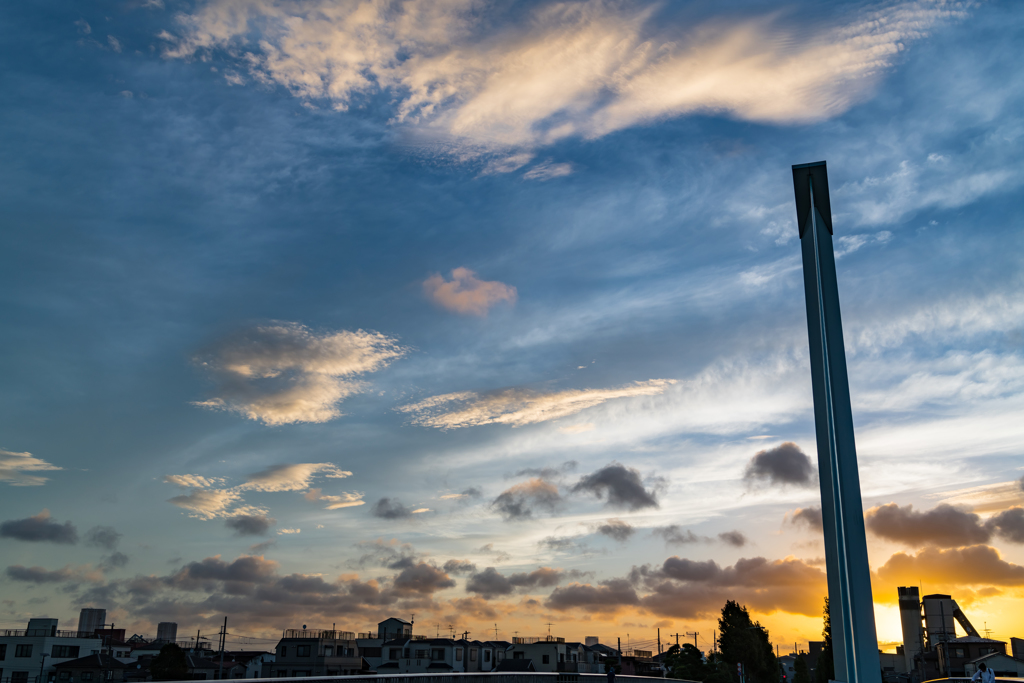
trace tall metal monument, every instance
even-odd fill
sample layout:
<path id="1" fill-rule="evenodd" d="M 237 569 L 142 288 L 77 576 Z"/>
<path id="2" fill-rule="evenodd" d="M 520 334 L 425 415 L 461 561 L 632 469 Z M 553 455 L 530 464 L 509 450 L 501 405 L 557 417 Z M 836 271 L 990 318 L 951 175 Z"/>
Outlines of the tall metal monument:
<path id="1" fill-rule="evenodd" d="M 803 265 L 818 459 L 822 506 L 835 678 L 845 683 L 880 683 L 881 679 L 858 469 L 832 238 L 832 224 L 826 166 L 825 161 L 792 166 Z"/>

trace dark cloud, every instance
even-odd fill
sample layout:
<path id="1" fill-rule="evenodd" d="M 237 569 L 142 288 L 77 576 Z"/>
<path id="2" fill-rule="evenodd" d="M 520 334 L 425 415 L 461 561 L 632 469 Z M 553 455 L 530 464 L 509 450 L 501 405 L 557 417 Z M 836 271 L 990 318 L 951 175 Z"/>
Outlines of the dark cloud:
<path id="1" fill-rule="evenodd" d="M 571 552 L 578 553 L 587 551 L 588 547 L 585 543 L 580 543 L 576 537 L 561 537 L 549 536 L 542 539 L 537 543 L 539 547 L 559 552 Z"/>
<path id="2" fill-rule="evenodd" d="M 102 560 L 99 566 L 105 571 L 108 571 L 126 566 L 130 560 L 128 556 L 120 552 L 114 552 Z"/>
<path id="3" fill-rule="evenodd" d="M 26 567 L 19 565 L 15 565 L 7 567 L 5 573 L 7 577 L 13 580 L 38 584 L 51 583 L 58 583 L 67 581 L 73 578 L 73 571 L 68 567 L 58 570 L 51 571 L 39 566 L 31 567 Z"/>
<path id="4" fill-rule="evenodd" d="M 661 527 L 655 527 L 652 531 L 654 535 L 662 537 L 667 545 L 679 545 L 704 542 L 710 542 L 711 539 L 705 536 L 699 536 L 695 534 L 690 530 L 684 529 L 679 526 L 674 524 Z"/>
<path id="5" fill-rule="evenodd" d="M 413 514 L 412 510 L 403 505 L 398 499 L 393 500 L 388 497 L 383 497 L 374 504 L 371 509 L 371 514 L 382 519 L 394 520 L 411 518 Z"/>
<path id="6" fill-rule="evenodd" d="M 587 612 L 604 612 L 615 611 L 623 607 L 640 605 L 640 599 L 630 581 L 623 579 L 611 579 L 595 585 L 574 583 L 554 590 L 545 602 L 546 607 L 560 611 L 572 609 L 581 609 Z"/>
<path id="7" fill-rule="evenodd" d="M 805 508 L 799 508 L 793 512 L 791 519 L 791 523 L 796 524 L 800 523 L 805 524 L 810 528 L 819 532 L 823 532 L 823 527 L 822 512 L 820 506 L 813 506 Z"/>
<path id="8" fill-rule="evenodd" d="M 404 568 L 394 579 L 393 585 L 395 590 L 404 593 L 411 592 L 423 594 L 431 594 L 442 589 L 454 587 L 456 582 L 450 578 L 445 571 L 427 563 L 421 562 L 412 566 Z"/>
<path id="9" fill-rule="evenodd" d="M 609 519 L 603 524 L 598 526 L 596 530 L 597 532 L 620 542 L 625 542 L 635 533 L 635 529 L 631 525 L 624 521 L 616 519 Z"/>
<path id="10" fill-rule="evenodd" d="M 87 531 L 84 537 L 86 544 L 90 546 L 102 548 L 111 551 L 116 549 L 123 535 L 115 530 L 113 527 L 105 526 L 96 526 Z"/>
<path id="11" fill-rule="evenodd" d="M 724 543 L 736 547 L 744 547 L 748 542 L 748 540 L 744 534 L 737 530 L 732 530 L 718 534 L 718 539 Z"/>
<path id="12" fill-rule="evenodd" d="M 386 541 L 382 539 L 371 541 L 362 541 L 356 544 L 359 549 L 365 551 L 358 559 L 348 562 L 349 565 L 358 567 L 377 566 L 398 570 L 409 567 L 418 562 L 420 557 L 411 544 L 405 543 L 400 544 L 395 540 Z"/>
<path id="13" fill-rule="evenodd" d="M 753 456 L 746 468 L 743 478 L 749 483 L 762 483 L 782 485 L 811 486 L 815 481 L 815 471 L 810 458 L 794 442 L 786 442 L 774 448 L 760 451 Z"/>
<path id="14" fill-rule="evenodd" d="M 477 596 L 470 596 L 472 597 L 460 598 L 451 600 L 450 603 L 454 611 L 450 614 L 443 615 L 446 622 L 453 623 L 459 623 L 468 616 L 480 620 L 496 620 L 500 615 L 484 598 Z"/>
<path id="15" fill-rule="evenodd" d="M 577 571 L 566 572 L 548 567 L 541 567 L 531 572 L 514 573 L 506 577 L 499 572 L 493 567 L 488 567 L 482 572 L 475 574 L 467 581 L 466 590 L 470 592 L 477 593 L 488 599 L 513 593 L 517 588 L 525 590 L 555 586 L 567 578 L 573 578 L 583 575 Z"/>
<path id="16" fill-rule="evenodd" d="M 263 535 L 267 533 L 272 526 L 276 523 L 276 519 L 263 515 L 236 515 L 225 520 L 225 526 L 234 531 L 234 535 L 239 536 Z"/>
<path id="17" fill-rule="evenodd" d="M 277 544 L 276 540 L 268 540 L 263 542 L 254 544 L 249 547 L 250 554 L 258 555 L 263 555 L 268 550 L 276 546 Z"/>
<path id="18" fill-rule="evenodd" d="M 544 479 L 556 479 L 565 474 L 576 470 L 578 466 L 578 462 L 574 460 L 570 460 L 557 467 L 529 468 L 520 469 L 512 475 L 505 474 L 505 478 L 520 477 L 524 476 L 537 477 Z"/>
<path id="19" fill-rule="evenodd" d="M 614 462 L 583 478 L 573 486 L 572 492 L 588 492 L 607 500 L 608 505 L 633 510 L 659 507 L 654 488 L 649 490 L 644 487 L 639 471 Z M 665 481 L 659 478 L 658 485 Z"/>
<path id="20" fill-rule="evenodd" d="M 502 515 L 506 521 L 520 520 L 532 518 L 535 509 L 543 509 L 553 513 L 562 500 L 557 487 L 543 479 L 535 478 L 515 485 L 498 495 L 490 506 Z"/>
<path id="21" fill-rule="evenodd" d="M 992 529 L 1001 536 L 1007 540 L 1016 543 L 1024 543 L 1024 508 L 1020 507 L 1013 507 L 995 515 L 986 522 L 986 527 Z"/>
<path id="22" fill-rule="evenodd" d="M 989 542 L 993 532 L 983 524 L 977 514 L 942 503 L 931 510 L 922 512 L 914 510 L 912 505 L 902 507 L 893 503 L 869 509 L 865 515 L 866 527 L 876 536 L 915 547 L 929 545 L 941 547 L 957 547 Z"/>
<path id="23" fill-rule="evenodd" d="M 476 565 L 467 560 L 459 560 L 453 559 L 447 561 L 443 566 L 444 571 L 450 574 L 468 574 L 476 572 Z"/>
<path id="24" fill-rule="evenodd" d="M 483 493 L 482 489 L 478 487 L 471 487 L 462 491 L 460 495 L 467 498 L 474 498 L 474 499 L 482 497 Z"/>
<path id="25" fill-rule="evenodd" d="M 75 544 L 78 540 L 77 530 L 70 521 L 61 524 L 51 521 L 49 511 L 45 509 L 37 515 L 23 519 L 6 521 L 0 524 L 0 537 L 13 538 L 19 540 L 31 542 L 51 542 L 61 544 Z"/>

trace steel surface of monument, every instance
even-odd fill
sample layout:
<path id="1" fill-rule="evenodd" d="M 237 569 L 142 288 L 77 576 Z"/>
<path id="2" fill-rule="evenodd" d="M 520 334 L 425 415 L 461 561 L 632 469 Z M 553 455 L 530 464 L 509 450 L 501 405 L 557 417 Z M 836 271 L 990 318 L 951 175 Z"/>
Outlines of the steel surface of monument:
<path id="1" fill-rule="evenodd" d="M 847 683 L 880 683 L 881 677 L 855 442 L 832 238 L 832 220 L 828 190 L 826 165 L 823 161 L 792 166 L 803 265 L 820 484 L 835 675 L 835 680 Z"/>

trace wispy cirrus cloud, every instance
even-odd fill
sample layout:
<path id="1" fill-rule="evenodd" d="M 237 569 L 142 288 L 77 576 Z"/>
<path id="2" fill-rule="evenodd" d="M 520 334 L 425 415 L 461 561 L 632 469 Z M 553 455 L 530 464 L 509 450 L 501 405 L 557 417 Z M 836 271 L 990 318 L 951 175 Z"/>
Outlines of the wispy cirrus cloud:
<path id="1" fill-rule="evenodd" d="M 279 425 L 306 422 L 326 422 L 342 415 L 337 405 L 346 397 L 364 390 L 365 383 L 353 378 L 380 369 L 407 352 L 395 340 L 382 334 L 360 330 L 317 333 L 298 323 L 274 323 L 249 329 L 222 341 L 196 361 L 209 372 L 217 384 L 215 396 L 194 404 L 206 408 L 227 410 L 268 425 Z"/>
<path id="2" fill-rule="evenodd" d="M 496 281 L 485 281 L 478 278 L 475 272 L 462 266 L 451 271 L 451 279 L 447 280 L 440 274 L 431 275 L 423 283 L 424 292 L 428 299 L 448 310 L 461 314 L 483 316 L 495 305 L 503 301 L 511 305 L 517 301 L 517 291 L 515 287 Z"/>
<path id="3" fill-rule="evenodd" d="M 47 477 L 35 473 L 61 470 L 62 468 L 52 464 L 27 452 L 16 452 L 0 449 L 0 481 L 12 486 L 39 486 L 44 484 L 48 481 Z"/>
<path id="4" fill-rule="evenodd" d="M 492 424 L 505 424 L 517 427 L 553 420 L 576 414 L 588 408 L 616 399 L 660 394 L 676 381 L 667 379 L 651 379 L 612 389 L 589 389 L 540 392 L 515 388 L 484 395 L 473 392 L 461 392 L 437 396 L 412 404 L 401 406 L 399 410 L 413 415 L 413 424 L 444 429 L 449 429 Z"/>
<path id="5" fill-rule="evenodd" d="M 274 465 L 247 476 L 244 482 L 235 486 L 224 486 L 226 479 L 222 477 L 209 477 L 193 474 L 165 475 L 163 481 L 188 491 L 167 501 L 188 511 L 191 516 L 207 520 L 221 517 L 244 520 L 240 524 L 246 529 L 251 528 L 250 520 L 263 520 L 260 524 L 264 532 L 274 520 L 268 521 L 268 511 L 264 508 L 245 504 L 244 497 L 251 492 L 304 492 L 307 500 L 329 502 L 325 509 L 337 509 L 361 505 L 363 494 L 358 492 L 324 495 L 321 488 L 310 488 L 316 478 L 341 479 L 351 476 L 352 472 L 341 469 L 333 463 L 294 463 Z M 228 526 L 242 533 L 246 532 L 228 522 Z"/>
<path id="6" fill-rule="evenodd" d="M 307 102 L 345 110 L 366 95 L 384 90 L 396 97 L 394 122 L 409 129 L 457 142 L 462 157 L 497 150 L 531 149 L 571 136 L 594 138 L 651 120 L 695 112 L 716 112 L 745 120 L 778 123 L 815 121 L 837 115 L 869 96 L 879 78 L 895 61 L 900 51 L 945 19 L 965 16 L 964 4 L 933 1 L 889 2 L 871 11 L 853 10 L 828 24 L 802 25 L 791 16 L 768 14 L 740 19 L 725 14 L 682 27 L 655 5 L 600 2 L 544 3 L 513 22 L 501 21 L 502 6 L 475 0 L 410 0 L 385 4 L 320 0 L 296 5 L 275 0 L 244 2 L 212 0 L 179 17 L 178 34 L 162 33 L 167 58 L 189 58 L 215 50 L 234 55 L 240 70 L 248 70 L 257 81 L 281 84 Z"/>

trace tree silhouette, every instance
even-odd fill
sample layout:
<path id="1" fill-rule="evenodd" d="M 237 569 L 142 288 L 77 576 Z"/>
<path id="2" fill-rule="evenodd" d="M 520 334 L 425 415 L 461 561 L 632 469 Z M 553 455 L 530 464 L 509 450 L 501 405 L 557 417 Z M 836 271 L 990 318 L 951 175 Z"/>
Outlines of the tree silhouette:
<path id="1" fill-rule="evenodd" d="M 778 683 L 780 676 L 773 649 L 770 643 L 768 631 L 760 623 L 752 621 L 746 608 L 731 600 L 726 602 L 719 620 L 720 637 L 719 641 L 723 660 L 731 666 L 733 680 L 739 682 L 739 676 L 736 672 L 736 664 L 741 662 L 746 675 L 747 683 Z"/>
<path id="2" fill-rule="evenodd" d="M 815 673 L 815 677 L 816 683 L 827 683 L 835 678 L 834 661 L 832 643 L 829 598 L 826 596 L 824 600 L 823 615 L 823 627 L 822 634 L 824 641 L 822 651 L 818 658 Z"/>
<path id="3" fill-rule="evenodd" d="M 184 680 L 188 678 L 188 663 L 184 652 L 177 644 L 169 643 L 162 646 L 160 652 L 152 661 L 150 665 L 150 672 L 154 681 L 167 681 Z"/>

